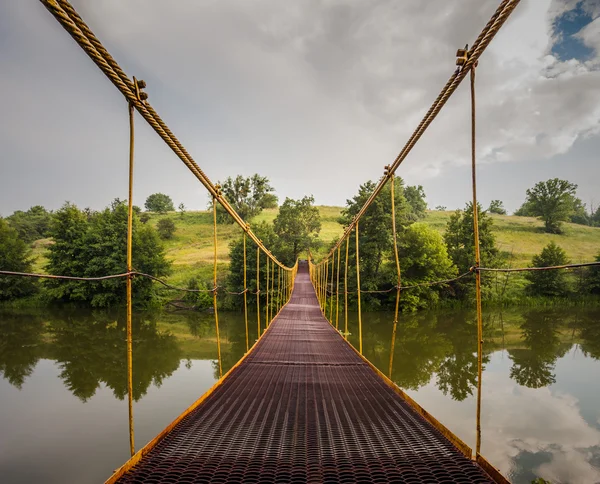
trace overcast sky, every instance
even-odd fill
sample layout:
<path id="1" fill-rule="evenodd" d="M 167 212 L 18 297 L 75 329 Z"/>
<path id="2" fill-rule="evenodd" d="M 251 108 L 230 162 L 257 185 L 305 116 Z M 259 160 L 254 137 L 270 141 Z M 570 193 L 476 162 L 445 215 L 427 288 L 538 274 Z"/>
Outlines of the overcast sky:
<path id="1" fill-rule="evenodd" d="M 367 179 L 377 180 L 396 156 L 455 68 L 455 50 L 474 40 L 500 2 L 496 0 L 380 1 L 177 0 L 73 0 L 73 5 L 128 74 L 146 80 L 149 100 L 213 182 L 236 174 L 269 176 L 281 199 L 313 194 L 318 204 L 343 205 Z M 556 177 L 565 178 L 579 185 L 578 195 L 587 203 L 600 204 L 600 0 L 523 0 L 481 59 L 478 70 L 478 125 L 479 195 L 484 205 L 499 197 L 511 212 L 523 202 L 526 189 L 538 181 Z M 0 215 L 40 203 L 54 210 L 68 200 L 82 207 L 103 208 L 115 197 L 127 197 L 128 122 L 126 101 L 37 0 L 0 0 Z M 461 208 L 470 196 L 468 82 L 463 83 L 397 173 L 410 184 L 423 184 L 430 207 Z M 135 190 L 134 203 L 141 205 L 150 193 L 163 192 L 192 209 L 206 208 L 207 192 L 154 132 L 137 115 Z"/>

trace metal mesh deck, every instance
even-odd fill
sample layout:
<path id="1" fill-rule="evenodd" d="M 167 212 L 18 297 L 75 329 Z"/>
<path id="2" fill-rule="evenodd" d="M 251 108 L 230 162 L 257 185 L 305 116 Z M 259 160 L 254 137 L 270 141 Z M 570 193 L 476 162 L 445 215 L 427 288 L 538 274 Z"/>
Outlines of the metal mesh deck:
<path id="1" fill-rule="evenodd" d="M 458 451 L 446 438 L 393 391 L 349 346 L 322 316 L 305 264 L 300 267 L 291 300 L 248 356 L 202 404 L 183 419 L 136 465 L 118 480 L 122 483 L 312 483 L 316 482 L 335 483 L 488 483 L 493 481 L 482 469 Z"/>

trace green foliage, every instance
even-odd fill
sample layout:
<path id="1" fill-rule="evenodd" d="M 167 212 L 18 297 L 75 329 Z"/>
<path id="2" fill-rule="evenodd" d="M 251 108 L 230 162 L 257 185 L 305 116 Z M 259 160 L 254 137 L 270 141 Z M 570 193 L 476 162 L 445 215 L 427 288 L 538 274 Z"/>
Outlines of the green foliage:
<path id="1" fill-rule="evenodd" d="M 181 217 L 183 217 L 185 213 L 186 209 L 184 203 L 180 203 L 178 207 L 178 209 L 180 212 Z"/>
<path id="2" fill-rule="evenodd" d="M 402 274 L 402 285 L 413 285 L 452 278 L 457 275 L 457 270 L 450 258 L 441 235 L 423 223 L 415 223 L 405 230 L 399 242 L 399 251 Z M 440 292 L 444 290 L 442 286 L 424 286 L 405 290 L 402 294 L 401 302 L 403 311 L 425 308 L 436 303 L 439 299 Z"/>
<path id="3" fill-rule="evenodd" d="M 563 221 L 567 221 L 573 214 L 575 210 L 575 206 L 574 197 L 577 185 L 561 179 L 555 178 L 543 182 L 539 182 L 531 189 L 527 189 L 526 210 L 527 213 L 538 217 L 544 221 L 546 231 L 550 233 L 562 233 L 561 226 Z"/>
<path id="4" fill-rule="evenodd" d="M 585 278 L 585 289 L 592 294 L 600 295 L 600 266 L 596 266 L 592 267 L 588 267 Z M 600 262 L 600 252 L 596 257 L 595 261 Z"/>
<path id="5" fill-rule="evenodd" d="M 558 296 L 564 296 L 569 292 L 567 274 L 564 270 L 549 270 L 545 271 L 536 271 L 528 272 L 524 275 L 530 283 L 527 290 L 533 295 L 537 295 L 553 297 Z M 538 254 L 533 257 L 531 267 L 545 267 L 569 264 L 570 262 L 565 251 L 553 242 L 551 242 Z"/>
<path id="6" fill-rule="evenodd" d="M 183 298 L 185 302 L 192 304 L 194 308 L 199 310 L 208 308 L 213 306 L 213 297 L 211 292 L 208 292 L 208 284 L 196 277 L 193 277 L 188 280 L 187 289 L 194 290 L 199 290 L 203 292 L 186 292 Z"/>
<path id="7" fill-rule="evenodd" d="M 458 269 L 458 273 L 464 273 L 475 264 L 475 256 L 473 218 L 473 204 L 468 202 L 464 211 L 458 210 L 452 215 L 447 223 L 444 238 L 451 259 Z M 496 239 L 493 231 L 494 221 L 478 203 L 479 238 L 481 262 L 481 267 L 495 267 L 500 263 L 499 251 L 496 245 Z M 470 296 L 473 285 L 464 279 L 453 283 L 453 287 L 459 297 L 466 297 Z M 488 279 L 482 277 L 482 283 L 485 285 L 489 283 Z"/>
<path id="8" fill-rule="evenodd" d="M 164 213 L 175 210 L 173 202 L 171 198 L 167 195 L 160 193 L 154 193 L 147 197 L 145 204 L 146 210 L 151 212 Z"/>
<path id="9" fill-rule="evenodd" d="M 374 290 L 380 287 L 382 282 L 379 277 L 384 261 L 390 259 L 393 247 L 391 194 L 391 186 L 388 182 L 361 218 L 359 224 L 359 249 L 361 273 L 361 285 L 363 289 Z M 407 226 L 411 224 L 414 219 L 412 209 L 404 196 L 404 190 L 401 178 L 397 177 L 395 181 L 394 201 L 397 232 L 401 234 Z M 350 224 L 376 187 L 375 182 L 369 181 L 359 187 L 358 194 L 346 202 L 346 207 L 342 211 L 341 223 L 346 226 Z M 353 235 L 351 241 L 349 253 L 349 260 L 354 260 L 356 252 Z M 355 280 L 355 273 L 350 280 Z M 353 268 L 348 274 L 352 274 Z M 398 235 L 401 241 L 402 236 Z"/>
<path id="10" fill-rule="evenodd" d="M 293 264 L 301 252 L 308 250 L 316 245 L 316 240 L 321 229 L 321 225 L 319 209 L 314 206 L 314 198 L 311 196 L 306 196 L 299 200 L 295 200 L 287 198 L 280 208 L 279 213 L 273 223 L 274 231 L 280 239 L 282 259 L 288 264 Z"/>
<path id="11" fill-rule="evenodd" d="M 74 205 L 68 203 L 55 213 L 51 233 L 55 243 L 49 247 L 47 270 L 53 274 L 83 277 L 96 277 L 126 272 L 127 207 L 122 203 L 93 215 L 90 220 Z M 60 301 L 82 302 L 97 307 L 104 307 L 124 304 L 126 279 L 120 278 L 94 282 L 59 280 L 49 280 L 45 282 L 48 297 L 53 300 Z M 141 225 L 134 213 L 133 224 L 133 266 L 136 270 L 158 277 L 167 275 L 170 265 L 165 258 L 164 251 L 157 233 L 150 225 Z M 153 298 L 152 281 L 141 276 L 133 279 L 133 293 L 135 301 L 139 304 L 146 304 Z"/>
<path id="12" fill-rule="evenodd" d="M 278 198 L 272 193 L 274 189 L 269 183 L 268 178 L 255 174 L 250 177 L 244 177 L 240 174 L 234 179 L 229 177 L 221 184 L 221 188 L 223 195 L 241 217 L 245 220 L 247 220 L 257 215 L 265 208 L 276 208 Z M 217 207 L 217 218 L 220 223 L 233 223 L 233 219 L 229 215 L 219 204 Z"/>
<path id="13" fill-rule="evenodd" d="M 414 221 L 425 217 L 427 208 L 427 204 L 425 200 L 426 196 L 423 187 L 420 185 L 416 186 L 408 186 L 404 187 L 404 196 L 411 209 L 411 217 Z M 399 185 L 402 186 L 402 179 L 398 177 Z"/>
<path id="14" fill-rule="evenodd" d="M 233 240 L 230 244 L 230 270 L 228 280 L 228 287 L 233 291 L 241 291 L 245 288 L 243 283 L 244 263 L 243 237 Z M 279 260 L 289 265 L 295 262 L 287 261 L 282 255 L 280 241 L 271 224 L 262 222 L 252 227 L 254 232 Z M 257 265 L 257 249 L 251 239 L 247 238 L 246 243 L 246 259 L 247 281 L 246 286 L 250 292 L 255 292 L 257 287 L 257 273 L 256 269 Z M 264 290 L 266 286 L 266 258 L 265 254 L 261 252 L 260 259 L 260 270 L 259 268 L 260 287 Z M 243 302 L 242 298 L 235 298 L 234 303 L 239 306 Z"/>
<path id="15" fill-rule="evenodd" d="M 446 211 L 448 207 L 439 205 L 435 207 L 435 210 L 438 211 Z"/>
<path id="16" fill-rule="evenodd" d="M 164 240 L 172 238 L 176 230 L 175 223 L 171 219 L 163 218 L 158 221 L 156 228 L 158 233 L 159 237 Z"/>
<path id="17" fill-rule="evenodd" d="M 492 200 L 487 211 L 490 213 L 502 215 L 506 215 L 506 210 L 503 205 L 503 202 L 500 200 Z"/>
<path id="18" fill-rule="evenodd" d="M 32 272 L 32 262 L 30 256 L 30 251 L 25 242 L 19 238 L 17 231 L 8 224 L 5 220 L 0 218 L 0 270 L 16 272 Z M 13 276 L 6 276 L 0 275 L 0 301 L 14 299 L 30 295 L 35 291 L 36 287 L 35 280 L 30 278 Z"/>
<path id="19" fill-rule="evenodd" d="M 590 224 L 595 227 L 600 227 L 600 206 L 598 207 L 597 207 L 595 211 L 593 209 L 590 217 Z"/>
<path id="20" fill-rule="evenodd" d="M 582 225 L 591 225 L 591 215 L 587 213 L 586 205 L 582 201 L 582 200 L 574 196 L 572 202 L 573 207 L 573 211 L 569 218 L 570 222 Z"/>
<path id="21" fill-rule="evenodd" d="M 11 226 L 18 232 L 19 236 L 24 242 L 29 243 L 42 238 L 47 238 L 52 216 L 43 206 L 38 205 L 32 207 L 25 212 L 21 211 L 16 211 L 6 219 Z"/>

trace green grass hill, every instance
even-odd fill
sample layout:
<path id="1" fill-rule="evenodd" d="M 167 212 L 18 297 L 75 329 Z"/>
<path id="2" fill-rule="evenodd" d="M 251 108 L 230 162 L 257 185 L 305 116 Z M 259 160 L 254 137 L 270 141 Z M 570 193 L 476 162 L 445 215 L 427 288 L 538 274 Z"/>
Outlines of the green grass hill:
<path id="1" fill-rule="evenodd" d="M 544 233 L 542 222 L 531 217 L 492 215 L 498 248 L 508 255 L 508 264 L 512 267 L 527 266 L 535 254 L 540 252 L 544 246 L 553 241 L 565 250 L 572 262 L 592 261 L 600 251 L 600 228 L 596 228 L 573 224 L 565 224 L 565 233 L 561 235 Z M 175 212 L 164 215 L 152 214 L 148 223 L 155 225 L 162 218 L 167 217 L 174 221 L 177 228 L 173 238 L 165 242 L 168 259 L 173 262 L 173 272 L 168 281 L 175 285 L 184 285 L 193 274 L 210 280 L 212 272 L 213 255 L 212 216 L 210 212 L 200 211 L 198 212 L 186 212 L 183 216 Z M 342 234 L 344 228 L 338 223 L 341 207 L 320 206 L 322 225 L 320 239 L 327 245 Z M 219 271 L 226 271 L 228 264 L 229 243 L 241 235 L 241 230 L 234 224 L 219 224 L 218 229 L 218 243 L 217 254 Z M 442 234 L 452 211 L 429 211 L 423 221 Z M 46 261 L 45 255 L 51 240 L 41 239 L 32 244 L 36 270 L 43 272 Z M 267 209 L 252 220 L 250 224 L 262 221 L 271 222 L 277 216 L 278 209 Z M 314 255 L 318 257 L 326 251 L 324 247 Z"/>

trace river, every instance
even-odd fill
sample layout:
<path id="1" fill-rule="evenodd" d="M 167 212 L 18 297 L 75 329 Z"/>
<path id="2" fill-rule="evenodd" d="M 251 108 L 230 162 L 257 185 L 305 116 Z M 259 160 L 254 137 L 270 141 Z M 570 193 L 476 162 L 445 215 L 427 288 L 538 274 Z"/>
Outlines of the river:
<path id="1" fill-rule="evenodd" d="M 2 483 L 101 483 L 129 457 L 127 378 L 124 314 L 84 310 L 44 311 L 2 309 L 0 315 L 0 474 Z M 600 483 L 600 309 L 516 309 L 484 311 L 485 346 L 482 413 L 482 454 L 515 484 L 529 483 L 538 476 L 554 483 Z M 476 331 L 474 312 L 455 310 L 402 315 L 394 333 L 392 313 L 363 313 L 362 318 L 364 355 L 426 409 L 471 446 L 475 445 Z M 161 312 L 134 314 L 133 385 L 136 450 L 143 446 L 219 379 L 214 320 L 211 313 Z M 243 314 L 219 312 L 223 374 L 246 352 L 246 333 Z M 357 314 L 349 314 L 349 341 L 358 348 Z M 249 345 L 257 339 L 256 314 L 249 314 Z"/>

